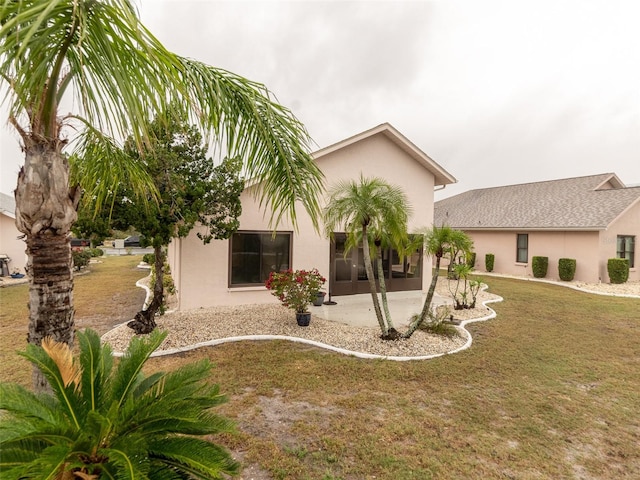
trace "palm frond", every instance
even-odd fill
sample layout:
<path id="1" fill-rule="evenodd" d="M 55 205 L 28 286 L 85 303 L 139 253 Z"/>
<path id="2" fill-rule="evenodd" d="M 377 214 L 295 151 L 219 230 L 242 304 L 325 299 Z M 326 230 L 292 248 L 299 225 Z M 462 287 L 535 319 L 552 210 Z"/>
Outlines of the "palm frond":
<path id="1" fill-rule="evenodd" d="M 50 337 L 45 337 L 41 345 L 46 354 L 52 359 L 58 368 L 62 382 L 65 388 L 73 384 L 74 389 L 78 388 L 79 384 L 79 380 L 82 373 L 82 369 L 74 360 L 73 354 L 68 344 L 56 341 Z"/>
<path id="2" fill-rule="evenodd" d="M 13 88 L 11 114 L 15 118 L 30 118 L 29 130 L 44 134 L 46 125 L 58 125 L 51 99 L 60 99 L 66 89 L 71 89 L 81 110 L 78 116 L 108 137 L 125 138 L 131 134 L 141 151 L 148 138 L 147 123 L 153 115 L 166 110 L 168 105 L 178 99 L 209 138 L 225 148 L 230 156 L 239 156 L 244 160 L 247 174 L 258 182 L 260 203 L 272 209 L 271 222 L 276 225 L 285 215 L 296 221 L 295 204 L 299 200 L 316 223 L 320 209 L 317 197 L 323 186 L 323 176 L 310 155 L 311 138 L 301 122 L 287 109 L 278 104 L 265 86 L 242 77 L 169 52 L 141 23 L 130 2 L 126 0 L 96 1 L 58 0 L 49 2 L 31 1 L 4 3 L 0 33 L 0 76 L 9 80 Z M 58 68 L 61 58 L 67 67 L 64 73 Z"/>
<path id="3" fill-rule="evenodd" d="M 162 332 L 158 330 L 154 330 L 148 337 L 148 339 L 144 340 L 138 337 L 134 337 L 130 343 L 129 347 L 116 368 L 112 381 L 110 395 L 111 401 L 115 403 L 118 407 L 122 406 L 128 398 L 131 398 L 130 394 L 143 379 L 139 375 L 145 362 L 147 361 L 153 351 L 156 350 L 167 336 L 167 332 Z"/>
<path id="4" fill-rule="evenodd" d="M 171 468 L 177 468 L 190 474 L 197 478 L 223 478 L 221 474 L 232 475 L 238 473 L 240 465 L 232 459 L 227 451 L 207 441 L 189 437 L 173 437 L 151 442 L 149 446 L 152 462 L 164 464 Z"/>
<path id="5" fill-rule="evenodd" d="M 81 408 L 81 403 L 74 392 L 74 387 L 70 386 L 65 386 L 65 381 L 55 361 L 41 348 L 32 344 L 28 344 L 26 352 L 18 353 L 36 366 L 43 374 L 49 383 L 58 401 L 60 409 L 76 428 L 80 428 L 80 420 L 78 416 L 78 409 Z"/>
<path id="6" fill-rule="evenodd" d="M 111 374 L 113 364 L 113 360 L 111 348 L 108 344 L 103 345 L 95 331 L 90 330 L 86 330 L 82 332 L 78 332 L 78 337 L 80 348 L 80 363 L 83 367 L 81 380 L 82 394 L 86 409 L 91 410 L 97 410 L 103 405 L 104 387 Z"/>

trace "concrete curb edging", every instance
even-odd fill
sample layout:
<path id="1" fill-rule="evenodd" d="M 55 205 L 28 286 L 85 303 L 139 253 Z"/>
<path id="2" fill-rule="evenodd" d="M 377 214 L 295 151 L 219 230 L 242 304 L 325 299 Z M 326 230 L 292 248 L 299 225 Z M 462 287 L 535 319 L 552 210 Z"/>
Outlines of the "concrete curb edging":
<path id="1" fill-rule="evenodd" d="M 534 277 L 523 277 L 487 272 L 482 272 L 477 275 L 510 279 L 543 283 L 567 288 L 586 293 L 607 296 L 629 298 L 640 298 L 640 295 L 629 294 L 613 293 L 591 290 L 580 287 L 574 284 L 560 281 L 536 278 Z"/>

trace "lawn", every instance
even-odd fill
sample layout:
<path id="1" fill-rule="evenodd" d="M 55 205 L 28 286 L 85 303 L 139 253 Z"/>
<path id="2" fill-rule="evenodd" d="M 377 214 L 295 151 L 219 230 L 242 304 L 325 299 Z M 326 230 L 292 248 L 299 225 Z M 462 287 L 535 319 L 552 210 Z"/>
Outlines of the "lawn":
<path id="1" fill-rule="evenodd" d="M 213 381 L 220 383 L 230 400 L 221 410 L 239 424 L 236 434 L 214 439 L 236 452 L 252 472 L 244 478 L 265 479 L 501 479 L 581 479 L 640 478 L 640 300 L 597 296 L 551 285 L 490 277 L 490 291 L 503 296 L 504 302 L 491 305 L 499 313 L 496 319 L 469 326 L 475 341 L 468 351 L 427 361 L 399 362 L 362 360 L 283 341 L 234 343 L 151 360 L 149 368 L 166 370 L 206 356 L 216 364 Z M 6 323 L 26 323 L 25 313 L 13 318 L 5 314 L 6 290 L 1 288 L 3 343 L 19 344 L 25 336 L 5 329 Z M 3 349 L 1 380 L 16 379 L 14 358 Z M 103 285 L 100 269 L 85 277 Z M 84 301 L 78 277 L 76 303 Z M 113 295 L 107 285 L 101 291 L 103 295 Z"/>

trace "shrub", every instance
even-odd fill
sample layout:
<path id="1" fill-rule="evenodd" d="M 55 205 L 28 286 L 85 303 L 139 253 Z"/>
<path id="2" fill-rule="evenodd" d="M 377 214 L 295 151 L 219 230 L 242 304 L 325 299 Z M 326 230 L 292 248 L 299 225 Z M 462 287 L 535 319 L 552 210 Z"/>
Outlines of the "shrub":
<path id="1" fill-rule="evenodd" d="M 575 274 L 576 266 L 576 260 L 567 258 L 560 258 L 558 266 L 559 276 L 561 280 L 565 281 L 569 281 L 573 280 Z"/>
<path id="2" fill-rule="evenodd" d="M 16 384 L 0 383 L 0 408 L 2 412 L 2 435 L 0 441 L 2 456 L 2 478 L 111 479 L 184 479 L 189 478 L 212 479 L 229 478 L 225 474 L 238 474 L 239 466 L 227 451 L 209 441 L 209 435 L 227 433 L 232 430 L 231 422 L 211 411 L 225 401 L 218 386 L 210 382 L 212 365 L 208 360 L 186 365 L 172 372 L 146 373 L 145 363 L 166 337 L 166 332 L 157 331 L 148 336 L 133 338 L 124 356 L 117 363 L 113 360 L 111 347 L 102 344 L 96 331 L 78 331 L 79 353 L 74 357 L 71 349 L 48 338 L 44 339 L 40 348 L 30 344 L 22 356 L 39 368 L 51 386 L 51 392 L 38 395 Z"/>
<path id="3" fill-rule="evenodd" d="M 298 270 L 294 271 L 290 269 L 283 272 L 271 272 L 269 277 L 265 283 L 266 288 L 283 303 L 284 306 L 292 309 L 297 313 L 301 313 L 306 312 L 307 307 L 316 297 L 326 280 L 315 268 L 309 271 L 303 270 Z"/>
<path id="4" fill-rule="evenodd" d="M 618 258 L 609 258 L 607 264 L 607 268 L 609 277 L 611 283 L 616 284 L 620 284 L 624 283 L 628 280 L 629 276 L 629 263 L 628 259 Z"/>
<path id="5" fill-rule="evenodd" d="M 90 250 L 86 249 L 88 250 L 72 251 L 73 263 L 76 270 L 80 270 L 83 267 L 87 266 L 92 256 Z"/>
<path id="6" fill-rule="evenodd" d="M 467 259 L 467 263 L 469 266 L 469 267 L 473 268 L 475 267 L 476 259 L 476 254 L 475 252 L 471 252 L 468 256 Z"/>
<path id="7" fill-rule="evenodd" d="M 485 268 L 487 272 L 492 272 L 494 267 L 495 255 L 491 253 L 489 253 L 485 255 Z"/>
<path id="8" fill-rule="evenodd" d="M 544 256 L 532 256 L 532 268 L 533 274 L 535 278 L 543 278 L 546 276 L 548 268 L 548 257 Z"/>
<path id="9" fill-rule="evenodd" d="M 92 248 L 88 250 L 90 253 L 92 258 L 93 257 L 99 257 L 103 256 L 104 252 L 102 249 L 98 248 Z"/>
<path id="10" fill-rule="evenodd" d="M 142 261 L 150 265 L 155 265 L 155 254 L 153 253 L 147 253 L 143 255 Z"/>

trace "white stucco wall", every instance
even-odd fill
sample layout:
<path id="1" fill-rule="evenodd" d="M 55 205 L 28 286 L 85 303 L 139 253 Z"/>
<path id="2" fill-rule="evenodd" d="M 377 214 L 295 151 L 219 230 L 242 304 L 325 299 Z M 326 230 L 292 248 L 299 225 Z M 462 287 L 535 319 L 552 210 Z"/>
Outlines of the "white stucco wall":
<path id="1" fill-rule="evenodd" d="M 433 221 L 434 175 L 384 135 L 375 135 L 317 158 L 318 165 L 325 175 L 327 188 L 339 180 L 359 178 L 361 174 L 367 177 L 380 177 L 402 188 L 410 200 L 413 210 L 409 223 L 410 231 L 416 231 L 422 227 L 430 227 Z M 179 308 L 183 310 L 220 305 L 233 305 L 278 302 L 263 286 L 230 288 L 228 284 L 229 260 L 229 240 L 215 240 L 204 246 L 193 230 L 187 238 L 174 240 L 169 248 L 169 260 L 179 296 Z M 330 257 L 330 244 L 328 239 L 314 230 L 309 216 L 301 206 L 297 208 L 298 222 L 297 230 L 288 222 L 282 222 L 276 230 L 294 232 L 292 240 L 292 269 L 316 268 L 329 279 Z M 253 230 L 270 231 L 269 220 L 270 215 L 259 209 L 258 204 L 249 191 L 245 191 L 241 196 L 243 209 L 240 219 L 240 230 Z M 427 289 L 431 278 L 430 258 L 424 258 L 423 288 Z"/>
<path id="2" fill-rule="evenodd" d="M 8 266 L 10 274 L 13 269 L 18 268 L 21 273 L 25 273 L 25 267 L 27 258 L 25 252 L 26 246 L 24 241 L 17 238 L 22 235 L 15 226 L 15 219 L 0 212 L 0 254 L 6 254 L 12 259 Z"/>
<path id="3" fill-rule="evenodd" d="M 576 259 L 576 270 L 574 280 L 595 283 L 600 282 L 600 261 L 598 257 L 599 232 L 537 231 L 466 231 L 473 240 L 476 254 L 476 269 L 481 272 L 485 270 L 485 255 L 492 252 L 495 256 L 495 260 L 493 272 L 524 277 L 533 277 L 531 262 L 533 256 L 545 256 L 549 258 L 549 264 L 546 278 L 559 281 L 558 264 L 560 258 L 571 258 Z M 516 263 L 516 248 L 517 236 L 519 234 L 528 234 L 528 263 Z"/>
<path id="4" fill-rule="evenodd" d="M 617 235 L 636 236 L 634 267 L 630 269 L 629 276 L 629 281 L 640 281 L 640 201 L 638 201 L 610 225 L 608 229 L 600 233 L 599 253 L 600 261 L 600 275 L 604 282 L 609 282 L 607 267 L 607 259 L 617 257 Z"/>

